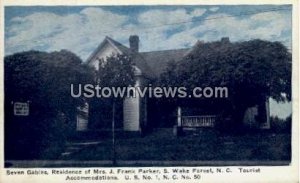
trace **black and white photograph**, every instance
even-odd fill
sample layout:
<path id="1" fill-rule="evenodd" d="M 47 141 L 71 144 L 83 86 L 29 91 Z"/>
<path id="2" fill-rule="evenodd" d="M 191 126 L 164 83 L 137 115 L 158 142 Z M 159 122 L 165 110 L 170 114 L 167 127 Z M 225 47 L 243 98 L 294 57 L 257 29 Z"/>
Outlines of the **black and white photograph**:
<path id="1" fill-rule="evenodd" d="M 295 130 L 294 104 L 298 94 L 294 93 L 299 82 L 295 83 L 295 61 L 299 66 L 299 60 L 295 60 L 294 42 L 298 42 L 293 33 L 293 14 L 295 3 L 268 4 L 184 4 L 84 5 L 6 5 L 2 8 L 4 12 L 3 85 L 3 154 L 4 158 L 3 165 L 7 175 L 30 174 L 48 175 L 48 170 L 52 170 L 52 174 L 73 174 L 69 168 L 88 171 L 84 168 L 104 168 L 103 173 L 106 177 L 97 179 L 89 178 L 85 175 L 61 179 L 69 181 L 97 180 L 118 181 L 112 174 L 125 174 L 124 180 L 145 182 L 158 181 L 185 181 L 189 179 L 189 174 L 168 176 L 166 169 L 146 169 L 170 167 L 173 173 L 192 173 L 193 182 L 200 178 L 202 171 L 208 173 L 260 173 L 264 170 L 259 167 L 290 167 L 294 158 L 293 134 Z M 237 169 L 215 169 L 209 167 L 236 167 Z M 152 175 L 139 177 L 138 173 Z M 188 169 L 192 167 L 201 167 L 204 169 Z M 127 172 L 138 174 L 128 176 Z M 56 168 L 66 168 L 65 172 Z M 183 170 L 175 167 L 188 167 Z"/>

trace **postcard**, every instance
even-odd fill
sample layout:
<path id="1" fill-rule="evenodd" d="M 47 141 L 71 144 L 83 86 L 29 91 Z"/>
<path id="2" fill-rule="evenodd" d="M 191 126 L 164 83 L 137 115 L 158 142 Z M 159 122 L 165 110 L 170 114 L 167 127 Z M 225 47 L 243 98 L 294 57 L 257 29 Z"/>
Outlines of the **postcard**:
<path id="1" fill-rule="evenodd" d="M 1 133 L 2 137 L 0 182 L 4 182 L 176 182 L 299 182 L 299 8 L 299 1 L 181 1 L 67 1 L 30 1 L 26 2 L 2 0 L 1 5 L 2 40 L 1 85 Z"/>

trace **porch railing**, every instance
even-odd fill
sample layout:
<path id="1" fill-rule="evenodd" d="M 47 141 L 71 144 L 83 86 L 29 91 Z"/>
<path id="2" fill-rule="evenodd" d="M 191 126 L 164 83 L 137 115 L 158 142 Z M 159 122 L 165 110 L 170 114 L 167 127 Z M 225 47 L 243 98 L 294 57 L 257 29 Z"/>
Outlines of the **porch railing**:
<path id="1" fill-rule="evenodd" d="M 216 115 L 201 115 L 197 116 L 181 116 L 181 126 L 184 127 L 214 127 L 215 125 L 216 119 Z"/>

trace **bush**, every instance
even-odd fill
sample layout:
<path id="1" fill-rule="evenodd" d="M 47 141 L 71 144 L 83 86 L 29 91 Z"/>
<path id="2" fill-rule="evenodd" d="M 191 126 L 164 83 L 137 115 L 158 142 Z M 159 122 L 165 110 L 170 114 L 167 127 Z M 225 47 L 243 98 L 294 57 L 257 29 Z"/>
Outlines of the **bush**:
<path id="1" fill-rule="evenodd" d="M 5 149 L 5 159 L 53 159 L 58 158 L 64 149 L 65 145 L 66 138 L 70 131 L 67 126 L 65 122 L 57 117 L 53 118 L 47 118 L 43 119 L 35 117 L 28 117 L 22 118 L 18 117 L 11 121 L 11 125 L 15 127 L 6 128 Z"/>
<path id="2" fill-rule="evenodd" d="M 33 51 L 18 53 L 5 57 L 4 61 L 5 107 L 5 159 L 49 159 L 57 157 L 64 147 L 65 139 L 75 127 L 76 123 L 75 116 L 77 107 L 83 104 L 84 98 L 75 98 L 71 96 L 70 89 L 71 84 L 83 84 L 92 82 L 92 70 L 82 63 L 81 59 L 74 54 L 65 50 L 61 50 L 63 51 L 50 53 Z M 13 113 L 13 102 L 29 102 L 29 116 L 15 116 Z"/>
<path id="3" fill-rule="evenodd" d="M 291 133 L 292 116 L 291 114 L 290 116 L 289 116 L 285 119 L 278 118 L 277 116 L 272 116 L 270 119 L 271 131 L 279 133 Z"/>

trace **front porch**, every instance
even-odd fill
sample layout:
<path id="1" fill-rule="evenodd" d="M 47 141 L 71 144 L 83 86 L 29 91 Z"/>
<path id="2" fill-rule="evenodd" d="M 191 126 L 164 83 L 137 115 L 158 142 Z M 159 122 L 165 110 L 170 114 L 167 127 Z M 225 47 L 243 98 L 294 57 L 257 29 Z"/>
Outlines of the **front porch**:
<path id="1" fill-rule="evenodd" d="M 115 129 L 119 131 L 131 132 L 135 132 L 142 134 L 149 129 L 154 128 L 161 127 L 159 123 L 163 122 L 168 125 L 162 127 L 172 127 L 176 128 L 175 135 L 179 135 L 182 131 L 200 128 L 203 129 L 216 129 L 221 121 L 224 129 L 226 126 L 226 121 L 231 121 L 232 119 L 220 115 L 222 110 L 206 109 L 201 109 L 204 107 L 194 106 L 182 106 L 174 107 L 174 105 L 164 105 L 159 107 L 160 104 L 154 103 L 145 98 L 138 97 L 134 98 L 127 98 L 117 104 L 115 112 Z M 110 104 L 108 103 L 105 108 L 100 111 L 98 110 L 99 104 L 97 105 L 93 104 L 92 109 L 87 104 L 87 107 L 78 110 L 77 121 L 77 131 L 98 130 L 106 130 L 111 131 L 112 125 L 112 109 Z M 270 117 L 269 104 L 267 101 L 264 107 L 265 107 L 265 121 L 261 122 L 257 121 L 259 114 L 257 106 L 249 108 L 245 111 L 244 118 L 241 124 L 246 128 L 253 129 L 270 129 Z"/>

